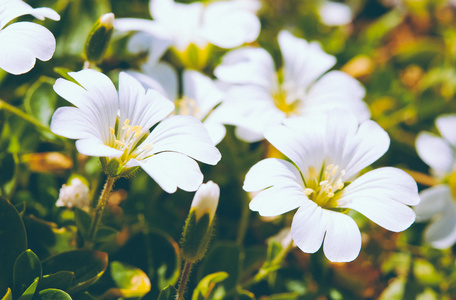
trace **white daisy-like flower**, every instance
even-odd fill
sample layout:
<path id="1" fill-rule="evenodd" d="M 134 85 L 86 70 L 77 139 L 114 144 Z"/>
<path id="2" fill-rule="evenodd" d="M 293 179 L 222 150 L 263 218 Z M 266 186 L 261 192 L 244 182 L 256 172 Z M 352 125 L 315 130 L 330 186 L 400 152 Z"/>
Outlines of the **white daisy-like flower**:
<path id="1" fill-rule="evenodd" d="M 169 99 L 174 99 L 175 109 L 174 114 L 179 115 L 190 115 L 202 121 L 215 145 L 217 145 L 225 136 L 226 130 L 223 124 L 216 119 L 216 115 L 212 113 L 215 107 L 222 101 L 223 93 L 209 77 L 197 71 L 188 69 L 184 70 L 182 74 L 182 94 L 180 97 L 178 92 L 179 86 L 177 71 L 167 63 L 161 62 L 155 64 L 149 60 L 142 68 L 143 73 L 132 71 L 127 71 L 144 85 L 146 88 L 155 89 Z"/>
<path id="2" fill-rule="evenodd" d="M 214 165 L 220 160 L 221 156 L 201 122 L 190 116 L 173 116 L 165 119 L 174 109 L 173 103 L 155 90 L 145 90 L 137 80 L 125 73 L 119 74 L 119 93 L 107 76 L 92 69 L 68 73 L 79 84 L 63 79 L 58 79 L 53 88 L 58 94 L 77 107 L 61 107 L 54 113 L 51 123 L 51 129 L 54 133 L 76 140 L 76 147 L 80 153 L 104 158 L 111 177 L 122 176 L 123 172 L 131 168 L 142 167 L 167 193 L 174 193 L 178 187 L 186 191 L 195 191 L 202 182 L 203 176 L 195 160 Z"/>
<path id="3" fill-rule="evenodd" d="M 235 1 L 222 1 L 212 2 L 206 5 L 200 2 L 187 4 L 175 2 L 171 0 L 151 0 L 149 7 L 152 20 L 129 18 L 117 19 L 114 24 L 115 29 L 122 31 L 137 31 L 141 32 L 131 41 L 130 50 L 135 51 L 148 49 L 152 60 L 158 61 L 167 49 L 171 47 L 178 52 L 183 53 L 193 44 L 198 48 L 203 50 L 207 48 L 209 44 L 228 49 L 256 40 L 260 30 L 260 22 L 256 15 Z"/>
<path id="4" fill-rule="evenodd" d="M 398 232 L 407 229 L 415 220 L 415 213 L 408 205 L 415 205 L 419 203 L 417 185 L 409 175 L 400 169 L 389 167 L 380 168 L 366 173 L 358 177 L 359 172 L 382 156 L 388 149 L 390 141 L 386 132 L 376 123 L 370 120 L 359 123 L 354 116 L 345 111 L 337 110 L 328 113 L 306 118 L 299 117 L 286 119 L 281 125 L 273 126 L 266 131 L 265 137 L 273 146 L 290 159 L 291 163 L 282 159 L 270 158 L 260 161 L 251 168 L 246 176 L 243 189 L 250 192 L 261 191 L 251 200 L 250 209 L 264 216 L 276 216 L 298 208 L 292 221 L 291 230 L 293 240 L 302 251 L 313 254 L 323 245 L 323 251 L 328 259 L 335 262 L 346 262 L 354 260 L 358 256 L 361 246 L 361 234 L 354 220 L 345 213 L 350 209 L 356 210 L 377 224 L 391 231 Z"/>
<path id="5" fill-rule="evenodd" d="M 456 114 L 449 114 L 438 117 L 435 122 L 437 128 L 442 136 L 442 137 L 429 132 L 422 132 L 418 134 L 416 141 L 416 150 L 421 159 L 431 168 L 431 172 L 438 178 L 442 178 L 456 170 Z"/>
<path id="6" fill-rule="evenodd" d="M 365 91 L 359 82 L 347 74 L 340 71 L 332 71 L 325 74 L 336 62 L 335 57 L 325 53 L 316 42 L 309 43 L 303 39 L 297 38 L 287 31 L 280 31 L 278 39 L 283 58 L 283 67 L 281 71 L 276 72 L 273 59 L 267 51 L 261 48 L 255 48 L 249 47 L 233 50 L 225 55 L 221 64 L 214 71 L 217 78 L 221 81 L 232 85 L 227 92 L 226 100 L 220 107 L 220 115 L 225 117 L 224 123 L 238 126 L 238 136 L 246 141 L 253 142 L 263 139 L 263 133 L 267 126 L 280 123 L 285 118 L 298 115 L 311 115 L 335 108 L 342 108 L 352 112 L 362 121 L 371 117 L 367 105 L 362 101 Z"/>
<path id="7" fill-rule="evenodd" d="M 76 177 L 71 180 L 69 185 L 64 184 L 60 190 L 58 199 L 55 206 L 62 207 L 67 207 L 71 208 L 74 207 L 78 207 L 82 209 L 88 209 L 90 206 L 89 189 L 87 185 L 82 182 L 79 178 Z"/>
<path id="8" fill-rule="evenodd" d="M 54 20 L 59 20 L 60 16 L 52 9 L 43 7 L 35 9 L 21 0 L 0 0 L 0 68 L 11 74 L 17 75 L 25 73 L 31 70 L 34 66 L 37 58 L 43 61 L 49 60 L 52 56 L 55 50 L 56 43 L 53 35 L 49 30 L 42 26 L 31 22 L 18 22 L 5 26 L 19 16 L 30 14 L 41 20 L 48 18 Z"/>
<path id="9" fill-rule="evenodd" d="M 350 7 L 344 3 L 337 2 L 331 1 L 324 1 L 322 5 L 318 9 L 318 13 L 322 22 L 329 26 L 339 26 L 348 24 L 352 21 L 353 15 Z"/>
<path id="10" fill-rule="evenodd" d="M 442 137 L 436 135 L 428 132 L 422 132 L 418 134 L 416 142 L 416 147 L 418 154 L 423 161 L 431 167 L 431 173 L 439 179 L 442 183 L 436 186 L 431 187 L 420 192 L 421 203 L 414 208 L 417 215 L 417 221 L 431 221 L 424 233 L 425 240 L 435 248 L 444 249 L 449 247 L 456 243 L 456 129 L 456 114 L 449 114 L 438 117 L 435 123 Z"/>

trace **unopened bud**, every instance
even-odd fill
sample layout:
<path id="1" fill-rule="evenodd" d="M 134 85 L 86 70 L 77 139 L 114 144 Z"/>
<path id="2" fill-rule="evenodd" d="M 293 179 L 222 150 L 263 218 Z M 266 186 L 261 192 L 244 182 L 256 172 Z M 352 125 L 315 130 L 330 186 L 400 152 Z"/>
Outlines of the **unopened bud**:
<path id="1" fill-rule="evenodd" d="M 84 48 L 84 59 L 91 63 L 95 63 L 101 61 L 106 51 L 110 41 L 113 31 L 114 13 L 108 13 L 101 16 L 94 25 L 91 30 L 86 40 Z"/>
<path id="2" fill-rule="evenodd" d="M 78 207 L 82 209 L 88 209 L 90 205 L 89 190 L 88 186 L 78 177 L 71 178 L 71 180 L 69 185 L 64 184 L 60 190 L 59 197 L 56 203 L 56 206 L 61 207 Z"/>
<path id="3" fill-rule="evenodd" d="M 207 182 L 209 183 L 202 184 L 195 194 L 188 217 L 185 224 L 181 243 L 182 249 L 182 257 L 188 261 L 195 262 L 203 258 L 206 252 L 212 234 L 213 222 L 219 199 L 220 193 L 220 189 L 218 185 L 211 181 Z"/>

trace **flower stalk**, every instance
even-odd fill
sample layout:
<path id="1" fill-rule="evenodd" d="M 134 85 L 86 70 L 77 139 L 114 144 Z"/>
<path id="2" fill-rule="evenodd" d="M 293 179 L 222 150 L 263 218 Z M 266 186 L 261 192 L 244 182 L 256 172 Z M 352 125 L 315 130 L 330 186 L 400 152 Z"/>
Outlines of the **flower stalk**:
<path id="1" fill-rule="evenodd" d="M 182 300 L 185 298 L 183 298 L 187 284 L 191 270 L 193 266 L 193 262 L 188 260 L 186 260 L 186 261 L 183 268 L 179 282 L 179 285 L 177 291 L 176 300 Z"/>
<path id="2" fill-rule="evenodd" d="M 111 192 L 116 178 L 108 176 L 102 192 L 97 204 L 96 208 L 94 210 L 94 214 L 85 243 L 85 248 L 93 248 L 94 240 L 96 236 L 97 230 L 101 220 L 103 212 L 107 202 L 109 195 Z"/>

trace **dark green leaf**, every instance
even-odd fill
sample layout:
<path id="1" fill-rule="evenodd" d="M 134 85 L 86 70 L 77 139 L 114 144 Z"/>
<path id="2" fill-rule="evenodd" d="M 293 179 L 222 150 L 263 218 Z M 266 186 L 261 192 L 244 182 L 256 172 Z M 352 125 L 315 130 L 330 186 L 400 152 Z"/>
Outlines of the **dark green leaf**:
<path id="1" fill-rule="evenodd" d="M 157 300 L 172 300 L 176 299 L 177 291 L 172 285 L 165 287 L 160 293 L 160 294 Z"/>
<path id="2" fill-rule="evenodd" d="M 24 292 L 18 299 L 19 300 L 30 300 L 34 297 L 37 287 L 38 283 L 40 279 L 38 276 L 32 283 Z"/>
<path id="3" fill-rule="evenodd" d="M 90 215 L 85 211 L 77 207 L 74 208 L 76 226 L 84 239 L 85 239 L 89 230 L 91 223 L 92 219 Z"/>
<path id="4" fill-rule="evenodd" d="M 74 277 L 74 273 L 70 271 L 61 271 L 56 273 L 48 275 L 44 275 L 41 279 L 39 283 L 38 289 L 41 290 L 52 288 L 57 289 L 66 290 L 70 287 Z"/>
<path id="5" fill-rule="evenodd" d="M 13 294 L 16 296 L 21 295 L 35 280 L 35 278 L 41 278 L 42 274 L 42 270 L 40 260 L 32 250 L 28 249 L 19 255 L 16 260 L 14 265 L 13 274 L 13 279 L 14 283 Z"/>
<path id="6" fill-rule="evenodd" d="M 13 178 L 15 170 L 15 163 L 13 154 L 6 152 L 2 152 L 4 153 L 0 153 L 0 171 L 1 169 L 0 176 L 0 185 L 2 185 L 8 182 Z"/>
<path id="7" fill-rule="evenodd" d="M 28 89 L 24 99 L 24 106 L 26 112 L 34 117 L 42 123 L 46 125 L 49 124 L 50 119 L 56 108 L 56 104 L 58 96 L 53 90 L 53 85 L 55 82 L 55 80 L 49 77 L 43 76 Z"/>
<path id="8" fill-rule="evenodd" d="M 85 249 L 83 250 L 76 250 L 64 252 L 51 257 L 42 262 L 43 270 L 43 274 L 50 274 L 62 271 L 69 271 L 74 273 L 74 278 L 70 288 L 68 289 L 68 293 L 72 293 L 84 290 L 91 285 L 96 282 L 106 269 L 108 262 L 108 255 L 103 252 Z"/>
<path id="9" fill-rule="evenodd" d="M 39 292 L 38 295 L 37 299 L 40 300 L 70 300 L 72 299 L 69 294 L 61 290 L 55 289 L 46 289 Z"/>
<path id="10" fill-rule="evenodd" d="M 8 287 L 13 286 L 13 269 L 14 263 L 18 255 L 27 249 L 27 242 L 25 228 L 21 218 L 15 207 L 10 202 L 4 198 L 0 197 L 0 264 L 0 292 L 6 291 Z"/>
<path id="11" fill-rule="evenodd" d="M 95 242 L 104 242 L 109 240 L 115 237 L 118 232 L 116 229 L 110 227 L 104 226 L 100 226 L 97 231 L 96 235 Z"/>
<path id="12" fill-rule="evenodd" d="M 8 288 L 6 293 L 1 300 L 13 300 L 11 289 Z"/>

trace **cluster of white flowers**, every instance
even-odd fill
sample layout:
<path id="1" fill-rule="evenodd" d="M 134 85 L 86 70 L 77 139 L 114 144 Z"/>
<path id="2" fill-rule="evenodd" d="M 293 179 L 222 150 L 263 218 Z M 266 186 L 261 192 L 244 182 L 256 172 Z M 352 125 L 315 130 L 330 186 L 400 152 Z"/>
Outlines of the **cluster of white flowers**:
<path id="1" fill-rule="evenodd" d="M 141 71 L 129 70 L 120 73 L 118 92 L 108 76 L 93 70 L 67 73 L 74 80 L 58 79 L 54 86 L 55 92 L 75 107 L 60 107 L 52 117 L 51 129 L 54 133 L 76 140 L 76 147 L 81 154 L 100 157 L 106 172 L 112 178 L 123 176 L 140 167 L 156 181 L 163 190 L 171 194 L 179 188 L 188 191 L 196 191 L 204 180 L 197 161 L 214 165 L 222 158 L 216 146 L 225 136 L 225 124 L 235 126 L 238 137 L 251 143 L 265 139 L 289 159 L 268 158 L 255 164 L 246 175 L 243 188 L 249 192 L 258 192 L 249 207 L 263 216 L 275 216 L 297 209 L 291 225 L 291 238 L 303 252 L 314 253 L 321 247 L 329 260 L 340 262 L 351 261 L 357 257 L 362 243 L 360 231 L 349 213 L 356 210 L 384 228 L 396 232 L 405 230 L 415 221 L 415 212 L 409 206 L 420 202 L 415 181 L 403 171 L 390 167 L 379 168 L 359 176 L 360 172 L 378 159 L 387 151 L 390 141 L 387 133 L 371 119 L 368 107 L 364 101 L 365 90 L 357 80 L 343 72 L 330 70 L 336 63 L 335 57 L 324 52 L 320 44 L 299 38 L 284 30 L 279 33 L 278 40 L 283 59 L 282 69 L 277 70 L 272 57 L 265 49 L 246 45 L 256 40 L 260 31 L 260 22 L 256 14 L 259 8 L 259 1 L 236 0 L 180 3 L 169 0 L 151 0 L 149 9 L 153 20 L 133 19 L 116 19 L 113 26 L 119 31 L 136 31 L 128 44 L 131 52 L 148 51 L 148 59 Z M 452 201 L 456 183 L 454 178 L 456 137 L 450 128 L 455 126 L 456 116 L 439 118 L 437 124 L 445 140 L 428 134 L 421 134 L 417 142 L 418 152 L 439 176 L 446 176 L 448 184 L 435 187 L 422 193 L 423 203 L 415 209 L 422 220 L 442 211 L 425 236 L 437 247 L 445 247 L 456 241 L 456 207 Z M 19 22 L 6 26 L 12 19 L 25 14 L 58 20 L 58 13 L 48 8 L 32 8 L 20 0 L 0 0 L 0 68 L 14 74 L 26 73 L 33 67 L 36 58 L 48 61 L 55 50 L 55 38 L 45 27 L 29 22 Z M 347 6 L 327 1 L 320 7 L 321 20 L 331 26 L 349 23 L 353 15 Z M 190 68 L 203 69 L 214 46 L 225 49 L 238 48 L 226 53 L 213 75 L 216 79 Z M 169 49 L 184 67 L 181 85 L 176 71 L 169 64 L 159 61 Z M 213 213 L 217 204 L 203 203 L 206 198 L 218 200 L 219 190 L 209 183 L 214 193 L 206 197 L 201 189 L 194 202 Z M 447 157 L 436 159 L 433 155 L 436 147 Z M 66 201 L 64 195 L 69 187 L 64 187 L 59 205 Z M 438 205 L 430 202 L 439 199 Z"/>

